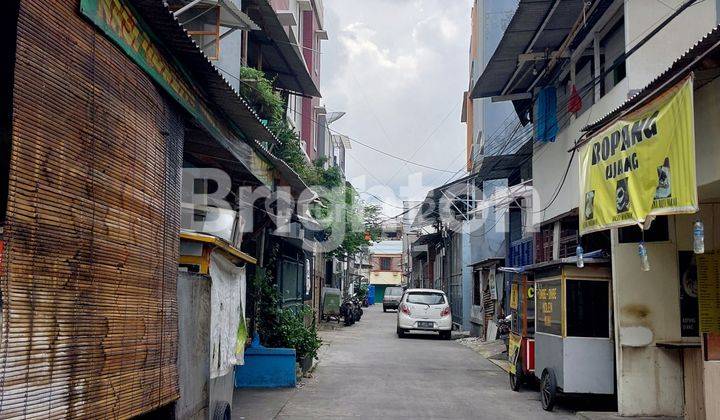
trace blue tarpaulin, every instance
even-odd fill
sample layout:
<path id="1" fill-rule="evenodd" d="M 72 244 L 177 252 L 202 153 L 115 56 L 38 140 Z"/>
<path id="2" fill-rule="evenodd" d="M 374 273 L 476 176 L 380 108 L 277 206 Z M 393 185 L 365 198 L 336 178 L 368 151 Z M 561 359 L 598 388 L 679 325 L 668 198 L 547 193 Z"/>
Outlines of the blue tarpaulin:
<path id="1" fill-rule="evenodd" d="M 534 105 L 534 119 L 535 141 L 542 142 L 554 142 L 558 132 L 557 107 L 557 97 L 556 88 L 551 85 L 540 90 Z"/>

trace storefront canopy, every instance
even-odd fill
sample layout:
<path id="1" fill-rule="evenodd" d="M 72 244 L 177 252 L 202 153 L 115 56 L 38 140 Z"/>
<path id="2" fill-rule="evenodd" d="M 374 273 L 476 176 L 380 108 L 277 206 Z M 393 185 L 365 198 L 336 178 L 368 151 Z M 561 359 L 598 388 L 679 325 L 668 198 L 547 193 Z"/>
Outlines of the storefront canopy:
<path id="1" fill-rule="evenodd" d="M 518 7 L 497 48 L 471 92 L 471 98 L 480 98 L 513 94 L 530 92 L 534 86 L 537 76 L 534 72 L 536 58 L 531 55 L 534 53 L 551 54 L 559 48 L 583 11 L 584 0 L 520 0 Z"/>
<path id="2" fill-rule="evenodd" d="M 250 42 L 261 46 L 262 60 L 262 68 L 265 72 L 276 75 L 276 86 L 285 90 L 305 96 L 320 97 L 320 92 L 310 74 L 299 47 L 290 38 L 278 16 L 268 0 L 244 0 L 244 5 L 250 18 L 261 27 L 263 31 L 253 31 L 249 33 Z"/>

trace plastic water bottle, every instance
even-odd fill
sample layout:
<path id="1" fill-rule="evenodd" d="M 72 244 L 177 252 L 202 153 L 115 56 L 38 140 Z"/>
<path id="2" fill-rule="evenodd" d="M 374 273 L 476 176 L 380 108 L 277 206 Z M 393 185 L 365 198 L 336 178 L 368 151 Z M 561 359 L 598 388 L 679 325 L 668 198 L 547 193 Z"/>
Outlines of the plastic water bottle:
<path id="1" fill-rule="evenodd" d="M 644 243 L 645 242 L 641 242 L 638 247 L 639 257 L 640 255 L 641 267 L 642 271 L 650 271 L 650 264 L 649 262 L 647 250 Z"/>
<path id="2" fill-rule="evenodd" d="M 695 254 L 704 254 L 704 225 L 702 221 L 698 220 L 693 224 L 693 245 Z"/>
<path id="3" fill-rule="evenodd" d="M 583 255 L 584 251 L 582 246 L 578 245 L 576 249 L 576 255 L 577 261 L 576 259 L 576 264 L 578 268 L 583 268 L 585 264 L 584 263 L 584 257 Z"/>

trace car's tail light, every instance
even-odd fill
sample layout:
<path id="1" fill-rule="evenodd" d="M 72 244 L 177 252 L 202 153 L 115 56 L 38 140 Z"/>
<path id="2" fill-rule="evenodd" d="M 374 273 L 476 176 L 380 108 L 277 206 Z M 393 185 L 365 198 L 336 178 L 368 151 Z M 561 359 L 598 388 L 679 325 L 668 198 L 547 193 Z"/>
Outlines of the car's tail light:
<path id="1" fill-rule="evenodd" d="M 446 306 L 441 312 L 441 317 L 444 317 L 449 316 L 451 311 L 449 306 Z"/>
<path id="2" fill-rule="evenodd" d="M 400 308 L 401 312 L 407 315 L 411 315 L 409 307 L 405 304 L 404 303 L 400 305 Z"/>

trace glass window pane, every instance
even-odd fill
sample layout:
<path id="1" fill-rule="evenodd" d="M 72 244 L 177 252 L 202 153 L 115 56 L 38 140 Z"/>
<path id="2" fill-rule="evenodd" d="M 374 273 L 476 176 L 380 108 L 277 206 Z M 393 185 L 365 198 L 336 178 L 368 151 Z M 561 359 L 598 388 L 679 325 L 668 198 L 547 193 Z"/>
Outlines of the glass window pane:
<path id="1" fill-rule="evenodd" d="M 567 336 L 609 338 L 609 323 L 609 283 L 605 281 L 573 280 L 567 279 L 566 284 L 566 293 L 567 315 Z"/>

